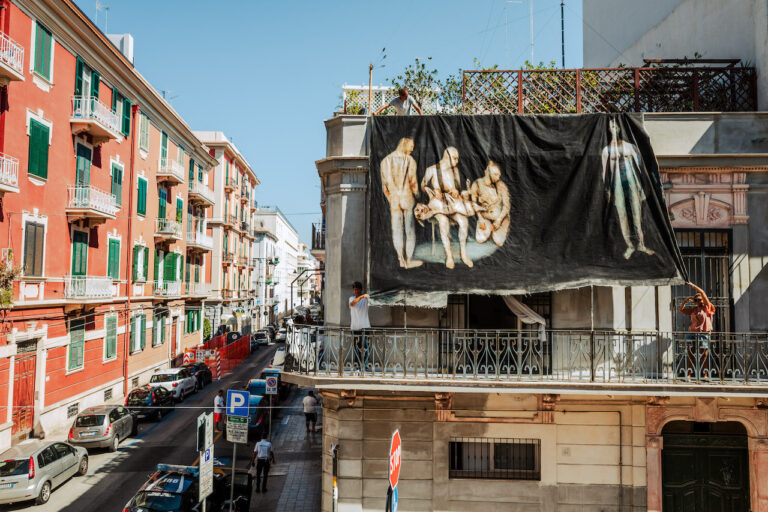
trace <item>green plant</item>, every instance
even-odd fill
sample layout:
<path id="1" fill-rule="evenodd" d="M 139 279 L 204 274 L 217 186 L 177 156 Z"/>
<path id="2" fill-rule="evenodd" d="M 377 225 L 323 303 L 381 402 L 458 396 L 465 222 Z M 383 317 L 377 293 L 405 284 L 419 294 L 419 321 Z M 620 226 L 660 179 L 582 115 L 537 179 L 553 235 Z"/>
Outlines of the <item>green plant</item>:
<path id="1" fill-rule="evenodd" d="M 407 65 L 402 74 L 388 80 L 394 90 L 406 88 L 422 108 L 426 104 L 434 102 L 437 97 L 440 83 L 437 77 L 438 73 L 436 69 L 428 69 L 426 63 L 415 57 L 414 63 Z M 431 56 L 426 59 L 431 61 Z"/>
<path id="2" fill-rule="evenodd" d="M 13 251 L 9 249 L 7 259 L 4 261 L 0 262 L 0 309 L 4 310 L 12 307 L 13 303 L 13 282 L 19 278 L 21 274 L 21 268 L 13 265 Z"/>
<path id="3" fill-rule="evenodd" d="M 210 321 L 208 318 L 204 318 L 203 325 L 203 341 L 205 342 L 210 340 L 211 338 L 212 330 Z"/>

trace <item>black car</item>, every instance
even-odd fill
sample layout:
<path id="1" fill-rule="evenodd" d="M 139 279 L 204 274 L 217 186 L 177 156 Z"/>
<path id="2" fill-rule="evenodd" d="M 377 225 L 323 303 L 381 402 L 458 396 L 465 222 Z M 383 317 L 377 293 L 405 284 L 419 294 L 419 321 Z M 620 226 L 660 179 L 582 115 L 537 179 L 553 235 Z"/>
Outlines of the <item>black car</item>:
<path id="1" fill-rule="evenodd" d="M 153 386 L 148 384 L 131 390 L 126 399 L 125 405 L 140 418 L 154 417 L 156 420 L 160 420 L 164 414 L 166 414 L 174 409 L 175 403 L 173 394 L 161 386 Z"/>
<path id="2" fill-rule="evenodd" d="M 252 351 L 261 346 L 267 346 L 269 342 L 269 338 L 267 332 L 263 330 L 259 330 L 252 334 L 250 343 Z"/>
<path id="3" fill-rule="evenodd" d="M 208 384 L 212 382 L 212 374 L 210 370 L 205 363 L 199 362 L 195 363 L 190 363 L 182 366 L 187 369 L 189 374 L 195 376 L 198 382 L 198 389 L 202 389 L 204 387 Z"/>
<path id="4" fill-rule="evenodd" d="M 199 473 L 197 467 L 191 467 L 162 464 L 158 464 L 157 469 L 143 485 L 136 494 L 124 507 L 124 512 L 190 512 L 202 510 L 202 504 L 198 502 L 198 483 Z M 211 511 L 217 503 L 214 497 L 209 497 L 207 510 Z"/>

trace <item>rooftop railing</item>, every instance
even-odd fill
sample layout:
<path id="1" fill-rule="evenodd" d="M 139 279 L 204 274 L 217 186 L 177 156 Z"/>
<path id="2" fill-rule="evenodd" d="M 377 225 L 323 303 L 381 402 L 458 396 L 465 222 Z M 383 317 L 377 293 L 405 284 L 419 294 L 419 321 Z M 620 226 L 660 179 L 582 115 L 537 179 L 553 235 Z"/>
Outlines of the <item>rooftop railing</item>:
<path id="1" fill-rule="evenodd" d="M 0 33 L 0 61 L 17 72 L 19 74 L 23 74 L 24 48 L 18 43 L 4 33 Z"/>
<path id="2" fill-rule="evenodd" d="M 345 328 L 315 327 L 290 329 L 287 350 L 291 357 L 291 371 L 308 375 L 339 378 L 349 377 L 379 379 L 420 379 L 449 380 L 614 383 L 751 385 L 768 386 L 768 333 L 713 333 L 709 336 L 682 332 L 640 332 L 544 330 L 538 331 L 494 330 L 418 329 L 387 328 L 366 330 L 362 335 Z"/>
<path id="3" fill-rule="evenodd" d="M 467 114 L 516 114 L 622 112 L 729 112 L 757 110 L 757 77 L 755 67 L 658 67 L 526 70 L 482 70 L 463 71 L 462 111 Z"/>
<path id="4" fill-rule="evenodd" d="M 353 114 L 360 115 L 368 113 L 369 101 L 369 87 L 366 85 L 342 85 L 342 112 L 346 114 Z M 370 91 L 371 107 L 371 112 L 374 112 L 397 97 L 397 90 L 386 86 L 373 86 Z M 433 97 L 421 102 L 419 106 L 421 107 L 424 114 L 433 114 L 440 113 L 443 109 L 436 98 L 439 91 L 433 91 Z M 387 111 L 392 114 L 394 113 L 394 108 Z"/>

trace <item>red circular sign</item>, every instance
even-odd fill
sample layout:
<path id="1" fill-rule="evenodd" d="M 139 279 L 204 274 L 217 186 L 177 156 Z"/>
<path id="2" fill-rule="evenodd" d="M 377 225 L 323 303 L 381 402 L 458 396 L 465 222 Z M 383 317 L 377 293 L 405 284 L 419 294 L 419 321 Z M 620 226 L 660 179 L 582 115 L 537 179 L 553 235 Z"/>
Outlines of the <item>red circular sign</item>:
<path id="1" fill-rule="evenodd" d="M 401 465 L 401 440 L 399 432 L 396 430 L 392 437 L 389 458 L 389 479 L 390 485 L 393 489 L 397 486 Z"/>

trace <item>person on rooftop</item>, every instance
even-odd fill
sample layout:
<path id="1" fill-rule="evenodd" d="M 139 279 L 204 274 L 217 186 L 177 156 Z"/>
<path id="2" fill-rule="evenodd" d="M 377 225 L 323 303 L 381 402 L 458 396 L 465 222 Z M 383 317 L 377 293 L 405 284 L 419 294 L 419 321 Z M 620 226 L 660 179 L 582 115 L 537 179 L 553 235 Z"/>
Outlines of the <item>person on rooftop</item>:
<path id="1" fill-rule="evenodd" d="M 396 111 L 396 115 L 403 116 L 413 115 L 414 111 L 418 113 L 418 115 L 423 115 L 421 108 L 412 96 L 410 96 L 406 88 L 400 88 L 398 91 L 398 97 L 393 99 L 387 104 L 379 108 L 373 115 L 377 115 L 390 107 L 394 107 Z"/>

